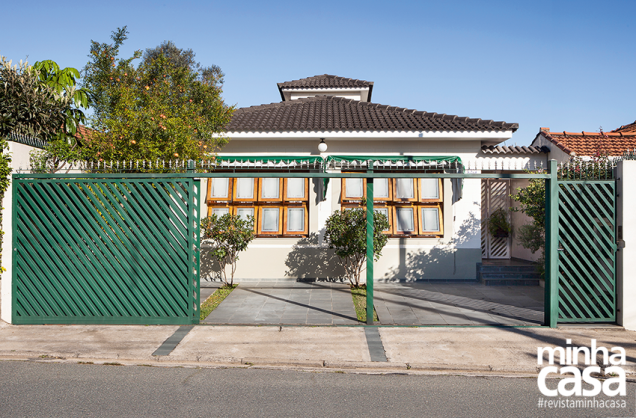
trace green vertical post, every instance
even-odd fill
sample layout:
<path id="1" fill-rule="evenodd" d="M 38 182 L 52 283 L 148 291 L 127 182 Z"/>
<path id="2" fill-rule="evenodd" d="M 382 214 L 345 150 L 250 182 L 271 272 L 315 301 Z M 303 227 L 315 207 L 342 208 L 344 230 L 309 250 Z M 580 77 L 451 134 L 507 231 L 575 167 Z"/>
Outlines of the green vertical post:
<path id="1" fill-rule="evenodd" d="M 545 180 L 545 200 L 546 208 L 545 231 L 545 288 L 544 311 L 544 324 L 552 328 L 556 328 L 558 316 L 558 230 L 559 192 L 557 170 L 557 160 L 549 160 L 550 178 Z"/>
<path id="2" fill-rule="evenodd" d="M 373 282 L 374 270 L 374 250 L 373 240 L 374 232 L 374 209 L 373 205 L 374 201 L 374 187 L 373 178 L 367 178 L 366 197 L 366 245 L 367 250 L 366 253 L 367 261 L 366 270 L 366 281 L 367 325 L 373 325 L 374 311 Z M 370 160 L 368 163 L 368 172 L 373 172 L 373 167 L 374 161 Z"/>

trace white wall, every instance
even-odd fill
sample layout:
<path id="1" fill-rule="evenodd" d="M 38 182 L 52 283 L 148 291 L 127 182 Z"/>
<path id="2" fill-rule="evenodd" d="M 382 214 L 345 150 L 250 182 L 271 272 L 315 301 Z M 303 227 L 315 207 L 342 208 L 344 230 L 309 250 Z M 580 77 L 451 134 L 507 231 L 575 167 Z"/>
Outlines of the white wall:
<path id="1" fill-rule="evenodd" d="M 11 182 L 5 194 L 2 203 L 3 212 L 2 221 L 2 229 L 5 233 L 3 237 L 2 248 L 2 258 L 1 265 L 7 270 L 2 274 L 1 287 L 0 291 L 2 299 L 0 317 L 6 322 L 11 323 L 12 301 L 11 297 L 12 277 L 12 259 L 13 251 L 12 234 L 13 222 L 11 209 L 12 207 L 12 200 L 13 186 Z M 19 169 L 26 170 L 30 169 L 29 156 L 31 150 L 37 150 L 37 148 L 11 141 L 8 142 L 12 158 L 11 166 L 14 172 Z"/>
<path id="2" fill-rule="evenodd" d="M 625 247 L 617 251 L 617 323 L 629 330 L 636 330 L 636 284 L 636 213 L 634 209 L 636 202 L 636 161 L 623 161 L 618 163 L 617 174 L 618 181 L 617 214 L 617 223 L 619 234 L 617 238 L 625 240 Z"/>
<path id="3" fill-rule="evenodd" d="M 523 225 L 532 223 L 533 219 L 529 217 L 521 212 L 511 212 L 511 224 L 513 228 L 511 252 L 511 257 L 531 261 L 537 261 L 540 256 L 540 251 L 538 251 L 533 254 L 530 250 L 523 247 L 521 245 L 518 238 L 518 230 Z M 528 179 L 511 179 L 511 194 L 517 194 L 519 188 L 524 188 L 528 186 L 530 182 Z M 512 203 L 512 207 L 519 208 L 520 204 L 513 200 Z"/>

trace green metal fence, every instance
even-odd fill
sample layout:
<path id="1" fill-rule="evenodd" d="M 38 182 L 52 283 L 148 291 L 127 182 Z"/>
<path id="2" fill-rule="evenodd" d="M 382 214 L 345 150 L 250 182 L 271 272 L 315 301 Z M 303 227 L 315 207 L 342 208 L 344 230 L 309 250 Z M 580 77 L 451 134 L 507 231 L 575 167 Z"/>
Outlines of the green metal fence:
<path id="1" fill-rule="evenodd" d="M 558 231 L 558 322 L 616 322 L 616 232 L 615 184 L 614 180 L 565 180 L 559 182 Z"/>
<path id="2" fill-rule="evenodd" d="M 13 237 L 14 243 L 12 296 L 13 322 L 19 324 L 107 323 L 112 324 L 184 324 L 199 323 L 199 215 L 198 203 L 199 181 L 191 177 L 151 178 L 97 178 L 30 178 L 26 175 L 14 176 L 13 201 Z"/>

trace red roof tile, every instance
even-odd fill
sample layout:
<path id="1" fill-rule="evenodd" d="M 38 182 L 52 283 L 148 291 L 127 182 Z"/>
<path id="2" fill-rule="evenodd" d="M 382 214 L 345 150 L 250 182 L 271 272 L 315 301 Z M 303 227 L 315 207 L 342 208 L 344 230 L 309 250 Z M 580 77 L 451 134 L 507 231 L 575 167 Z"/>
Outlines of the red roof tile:
<path id="1" fill-rule="evenodd" d="M 542 130 L 539 134 L 543 136 L 568 154 L 574 153 L 578 156 L 593 156 L 599 154 L 606 154 L 610 156 L 618 156 L 622 155 L 624 151 L 636 149 L 636 131 L 632 133 L 617 132 L 615 131 L 607 133 L 585 132 L 547 132 Z"/>
<path id="2" fill-rule="evenodd" d="M 625 134 L 626 133 L 636 133 L 636 121 L 632 123 L 627 125 L 624 125 L 619 128 L 612 131 L 613 132 L 621 132 Z"/>

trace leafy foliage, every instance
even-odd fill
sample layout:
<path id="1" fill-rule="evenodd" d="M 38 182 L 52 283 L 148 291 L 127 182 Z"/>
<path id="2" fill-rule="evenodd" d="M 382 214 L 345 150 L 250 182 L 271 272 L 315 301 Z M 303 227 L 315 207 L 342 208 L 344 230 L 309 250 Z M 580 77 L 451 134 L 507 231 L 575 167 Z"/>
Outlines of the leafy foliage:
<path id="1" fill-rule="evenodd" d="M 250 216 L 247 221 L 238 216 L 228 213 L 220 217 L 214 214 L 203 219 L 201 223 L 202 238 L 211 241 L 213 248 L 210 252 L 211 256 L 218 260 L 221 267 L 221 273 L 223 280 L 226 285 L 232 286 L 237 262 L 239 258 L 238 254 L 242 251 L 246 250 L 249 244 L 254 238 L 254 218 Z M 228 282 L 226 266 L 231 265 L 230 279 Z"/>
<path id="2" fill-rule="evenodd" d="M 120 47 L 127 38 L 128 33 L 125 27 L 113 32 L 111 45 L 92 41 L 90 61 L 85 68 L 84 86 L 91 91 L 90 101 L 95 113 L 91 120 L 95 132 L 85 140 L 85 158 L 92 160 L 142 160 L 199 159 L 228 142 L 219 136 L 230 119 L 235 108 L 225 105 L 221 97 L 221 89 L 216 83 L 208 83 L 197 70 L 192 68 L 193 58 L 186 53 L 182 60 L 177 59 L 181 50 L 166 49 L 167 56 L 162 50 L 148 53 L 146 59 L 135 68 L 132 61 L 141 57 L 141 52 L 137 51 L 132 57 L 124 59 L 118 57 Z"/>
<path id="3" fill-rule="evenodd" d="M 348 210 L 335 212 L 326 220 L 326 227 L 325 240 L 329 243 L 329 248 L 334 249 L 344 266 L 347 277 L 352 285 L 356 287 L 360 287 L 360 276 L 366 262 L 366 252 L 367 248 L 366 237 L 366 208 L 356 208 Z M 387 229 L 389 225 L 387 217 L 383 214 L 376 212 L 374 218 L 373 252 L 375 261 L 380 258 L 382 250 L 388 241 L 388 237 L 382 231 Z"/>
<path id="4" fill-rule="evenodd" d="M 503 208 L 499 208 L 492 213 L 488 219 L 488 229 L 490 234 L 495 237 L 501 234 L 509 234 L 512 229 L 510 224 L 508 221 L 508 213 Z"/>
<path id="5" fill-rule="evenodd" d="M 512 199 L 520 203 L 520 208 L 512 208 L 512 211 L 521 212 L 532 218 L 532 223 L 524 225 L 519 228 L 517 237 L 523 247 L 529 249 L 533 254 L 540 250 L 540 256 L 537 262 L 537 270 L 544 278 L 545 269 L 545 181 L 541 179 L 531 179 L 527 187 L 518 189 L 516 194 L 511 195 Z"/>

